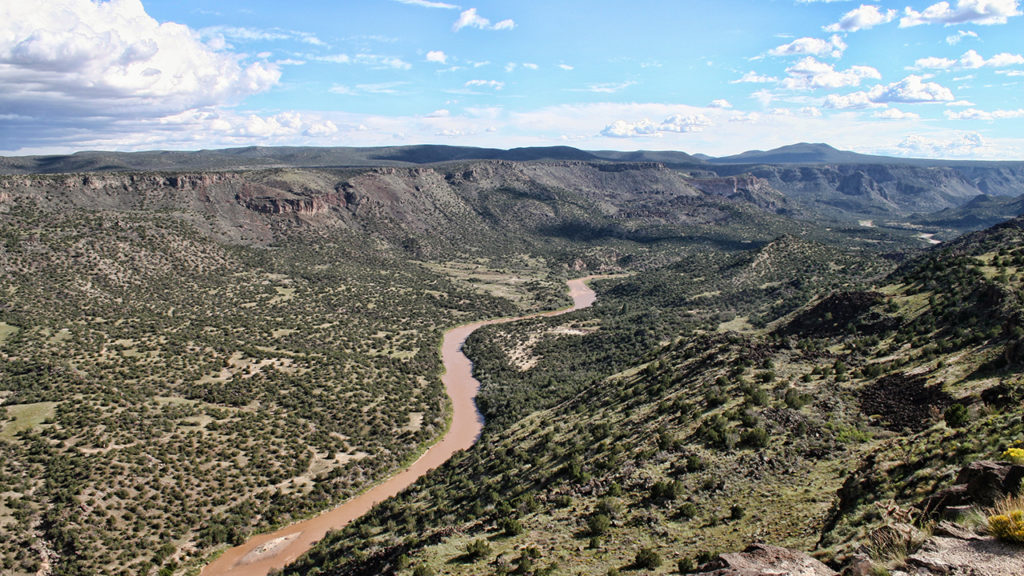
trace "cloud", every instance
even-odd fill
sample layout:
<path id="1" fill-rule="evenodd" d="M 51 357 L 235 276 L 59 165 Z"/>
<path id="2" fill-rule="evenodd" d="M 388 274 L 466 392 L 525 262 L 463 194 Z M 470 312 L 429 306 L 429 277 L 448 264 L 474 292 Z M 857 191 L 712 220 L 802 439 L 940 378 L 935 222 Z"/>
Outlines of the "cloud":
<path id="1" fill-rule="evenodd" d="M 916 119 L 921 118 L 917 113 L 906 112 L 893 108 L 889 108 L 874 113 L 873 117 L 881 119 L 893 120 Z"/>
<path id="2" fill-rule="evenodd" d="M 344 95 L 375 94 L 382 95 L 393 95 L 402 94 L 401 87 L 408 85 L 408 82 L 400 81 L 392 82 L 358 84 L 353 87 L 342 85 L 334 85 L 328 91 L 333 94 Z"/>
<path id="3" fill-rule="evenodd" d="M 264 61 L 248 61 L 244 56 L 216 50 L 202 41 L 198 33 L 180 24 L 159 23 L 147 14 L 139 0 L 116 0 L 100 3 L 78 0 L 50 0 L 41 3 L 3 2 L 0 9 L 0 111 L 30 120 L 35 131 L 62 130 L 71 124 L 89 125 L 86 119 L 108 122 L 119 119 L 153 120 L 195 109 L 237 104 L 250 95 L 266 91 L 279 83 L 281 72 L 277 65 Z M 14 139 L 17 135 L 0 119 L 0 133 Z"/>
<path id="4" fill-rule="evenodd" d="M 702 114 L 675 114 L 658 123 L 645 119 L 635 122 L 629 122 L 621 120 L 617 120 L 608 125 L 600 132 L 601 136 L 616 138 L 628 138 L 642 136 L 658 136 L 665 133 L 678 133 L 697 132 L 712 124 L 711 120 Z"/>
<path id="5" fill-rule="evenodd" d="M 743 83 L 771 83 L 779 81 L 774 77 L 762 75 L 753 71 L 748 71 L 739 79 L 731 81 L 732 84 Z"/>
<path id="6" fill-rule="evenodd" d="M 566 64 L 559 64 L 558 67 L 563 70 L 568 71 L 574 70 L 574 66 Z"/>
<path id="7" fill-rule="evenodd" d="M 942 137 L 936 137 L 920 135 L 912 135 L 907 137 L 898 144 L 897 148 L 904 154 L 921 157 L 938 158 L 960 158 L 983 157 L 992 154 L 992 147 L 987 144 L 981 135 L 975 132 L 960 132 Z"/>
<path id="8" fill-rule="evenodd" d="M 957 34 L 948 36 L 946 38 L 946 43 L 951 46 L 955 45 L 959 43 L 965 38 L 978 38 L 977 32 L 960 30 Z"/>
<path id="9" fill-rule="evenodd" d="M 532 70 L 537 70 L 540 68 L 537 64 L 529 62 L 522 63 L 522 67 Z"/>
<path id="10" fill-rule="evenodd" d="M 945 116 L 952 120 L 983 120 L 987 121 L 1009 119 L 1024 118 L 1024 109 L 983 111 L 975 108 L 971 108 L 957 112 L 950 110 L 945 111 Z"/>
<path id="11" fill-rule="evenodd" d="M 918 59 L 913 66 L 914 69 L 976 69 L 984 67 L 1000 68 L 1004 67 L 1024 64 L 1024 55 L 1007 53 L 997 54 L 987 60 L 974 50 L 969 50 L 956 60 L 946 58 L 932 57 Z"/>
<path id="12" fill-rule="evenodd" d="M 418 6 L 427 8 L 444 9 L 458 9 L 459 6 L 452 4 L 441 2 L 426 0 L 395 0 L 398 2 L 405 4 Z"/>
<path id="13" fill-rule="evenodd" d="M 247 116 L 241 121 L 234 124 L 227 122 L 220 124 L 226 133 L 233 136 L 268 138 L 302 135 L 318 137 L 331 135 L 339 131 L 337 126 L 329 120 L 323 121 L 306 119 L 300 113 L 292 112 L 284 112 L 271 116 L 265 117 L 252 114 Z"/>
<path id="14" fill-rule="evenodd" d="M 623 81 L 625 82 L 613 83 L 604 83 L 592 84 L 582 91 L 597 93 L 615 93 L 625 89 L 636 84 L 636 81 Z"/>
<path id="15" fill-rule="evenodd" d="M 899 26 L 903 28 L 927 24 L 942 24 L 947 26 L 968 23 L 983 25 L 1005 24 L 1010 17 L 1018 16 L 1022 13 L 1018 10 L 1019 0 L 958 0 L 956 8 L 951 8 L 950 4 L 944 1 L 931 5 L 922 12 L 918 12 L 908 7 L 905 10 L 905 14 L 900 20 Z"/>
<path id="16" fill-rule="evenodd" d="M 725 99 L 714 99 L 709 105 L 709 107 L 714 108 L 729 109 L 733 107 L 729 101 Z"/>
<path id="17" fill-rule="evenodd" d="M 467 88 L 480 87 L 487 87 L 491 88 L 495 90 L 501 90 L 504 86 L 504 82 L 493 80 L 484 80 L 477 79 L 468 81 L 463 85 Z"/>
<path id="18" fill-rule="evenodd" d="M 785 70 L 789 76 L 782 81 L 782 86 L 787 89 L 794 90 L 806 90 L 820 88 L 835 88 L 857 86 L 865 79 L 880 79 L 881 75 L 875 68 L 867 66 L 853 66 L 846 70 L 837 70 L 830 64 L 821 62 L 809 56 Z"/>
<path id="19" fill-rule="evenodd" d="M 411 64 L 399 58 L 372 54 L 358 54 L 352 59 L 357 63 L 367 65 L 379 69 L 392 69 L 407 70 L 412 68 Z"/>
<path id="20" fill-rule="evenodd" d="M 242 27 L 215 26 L 201 29 L 200 33 L 204 39 L 218 41 L 225 38 L 240 42 L 251 41 L 272 41 L 291 40 L 322 47 L 327 45 L 314 34 L 305 32 L 277 28 L 265 29 Z"/>
<path id="21" fill-rule="evenodd" d="M 359 64 L 368 66 L 377 69 L 391 69 L 406 70 L 411 69 L 412 65 L 400 58 L 368 53 L 362 53 L 351 56 L 343 54 L 320 55 L 308 54 L 303 55 L 309 60 L 339 64 Z"/>
<path id="22" fill-rule="evenodd" d="M 826 107 L 836 109 L 843 109 L 872 107 L 886 105 L 890 103 L 912 103 L 951 102 L 956 101 L 951 91 L 937 83 L 924 81 L 924 77 L 911 75 L 900 81 L 883 86 L 878 84 L 867 91 L 856 92 L 844 95 L 830 95 L 826 97 Z"/>
<path id="23" fill-rule="evenodd" d="M 789 43 L 781 45 L 769 51 L 769 55 L 776 56 L 809 55 L 818 56 L 830 56 L 834 58 L 840 58 L 847 47 L 847 46 L 838 35 L 834 35 L 827 40 L 817 38 L 805 37 L 797 39 Z"/>
<path id="24" fill-rule="evenodd" d="M 459 17 L 453 25 L 453 31 L 458 31 L 464 28 L 475 28 L 483 30 L 509 30 L 515 27 L 514 21 L 510 19 L 500 21 L 492 25 L 490 20 L 478 14 L 476 8 L 471 8 L 461 12 Z"/>
<path id="25" fill-rule="evenodd" d="M 954 101 L 955 99 L 951 91 L 935 82 L 925 82 L 923 76 L 911 75 L 898 82 L 884 86 L 875 86 L 869 92 L 870 97 L 873 102 L 882 103 L 898 102 L 903 103 L 914 103 L 933 102 Z"/>
<path id="26" fill-rule="evenodd" d="M 876 6 L 870 5 L 862 5 L 858 8 L 850 11 L 843 15 L 838 22 L 824 27 L 824 30 L 831 32 L 853 32 L 861 30 L 869 29 L 875 26 L 893 21 L 895 19 L 897 12 L 891 9 L 883 11 Z"/>
<path id="27" fill-rule="evenodd" d="M 882 105 L 872 101 L 869 94 L 866 92 L 861 91 L 844 95 L 834 94 L 829 94 L 826 98 L 824 106 L 830 109 L 852 109 L 873 107 L 877 107 Z"/>
<path id="28" fill-rule="evenodd" d="M 429 62 L 443 64 L 447 64 L 447 55 L 442 51 L 429 51 L 426 55 L 426 61 Z"/>

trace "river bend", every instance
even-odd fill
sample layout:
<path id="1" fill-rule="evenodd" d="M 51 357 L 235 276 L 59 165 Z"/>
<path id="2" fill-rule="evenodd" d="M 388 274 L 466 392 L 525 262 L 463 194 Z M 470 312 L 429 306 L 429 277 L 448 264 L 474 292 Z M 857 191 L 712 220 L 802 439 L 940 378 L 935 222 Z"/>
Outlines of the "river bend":
<path id="1" fill-rule="evenodd" d="M 270 570 L 283 568 L 307 551 L 329 531 L 339 529 L 368 512 L 374 505 L 401 492 L 430 470 L 443 464 L 458 451 L 471 447 L 479 437 L 483 426 L 483 419 L 476 407 L 475 400 L 480 384 L 472 375 L 472 363 L 462 352 L 463 343 L 479 327 L 543 316 L 554 316 L 588 307 L 594 303 L 597 295 L 586 284 L 593 276 L 567 281 L 573 305 L 568 308 L 518 317 L 486 320 L 455 327 L 444 333 L 441 352 L 445 370 L 442 380 L 453 407 L 450 426 L 445 435 L 412 464 L 364 492 L 317 516 L 287 526 L 270 533 L 258 534 L 239 546 L 229 549 L 202 570 L 202 576 L 265 576 Z"/>

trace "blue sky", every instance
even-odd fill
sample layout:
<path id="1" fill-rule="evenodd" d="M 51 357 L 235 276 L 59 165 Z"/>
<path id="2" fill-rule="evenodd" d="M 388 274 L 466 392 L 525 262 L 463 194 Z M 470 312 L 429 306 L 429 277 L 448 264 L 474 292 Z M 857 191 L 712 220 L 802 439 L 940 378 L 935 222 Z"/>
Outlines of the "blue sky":
<path id="1" fill-rule="evenodd" d="M 372 146 L 429 143 L 500 147 L 567 145 L 588 149 L 671 149 L 719 156 L 810 140 L 860 152 L 905 156 L 1024 160 L 1024 21 L 1019 0 L 976 0 L 877 2 L 806 0 L 613 0 L 567 1 L 315 0 L 272 1 L 194 0 L 47 0 L 41 3 L 0 0 L 0 154 L 58 153 L 89 149 L 194 149 L 254 145 Z"/>

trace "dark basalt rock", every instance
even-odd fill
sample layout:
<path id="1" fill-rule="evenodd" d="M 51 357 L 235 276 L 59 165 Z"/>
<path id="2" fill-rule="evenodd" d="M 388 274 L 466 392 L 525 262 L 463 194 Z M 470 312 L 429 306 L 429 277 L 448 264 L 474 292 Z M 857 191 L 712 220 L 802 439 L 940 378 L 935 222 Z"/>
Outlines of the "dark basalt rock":
<path id="1" fill-rule="evenodd" d="M 1007 462 L 977 461 L 969 464 L 959 471 L 955 485 L 939 491 L 925 499 L 918 507 L 928 516 L 936 516 L 951 508 L 973 505 L 982 507 L 991 506 L 998 499 L 1018 491 L 1024 478 L 1024 466 Z"/>

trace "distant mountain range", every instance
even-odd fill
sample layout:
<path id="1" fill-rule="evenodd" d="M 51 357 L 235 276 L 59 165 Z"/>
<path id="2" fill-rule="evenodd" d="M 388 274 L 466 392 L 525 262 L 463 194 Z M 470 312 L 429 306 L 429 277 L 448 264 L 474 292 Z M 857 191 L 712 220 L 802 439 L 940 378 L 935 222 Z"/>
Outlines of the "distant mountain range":
<path id="1" fill-rule="evenodd" d="M 441 163 L 472 160 L 625 162 L 655 162 L 673 166 L 761 165 L 768 164 L 816 165 L 825 164 L 867 164 L 933 166 L 1024 166 L 1024 162 L 992 162 L 916 159 L 866 155 L 837 149 L 822 143 L 800 143 L 765 151 L 755 150 L 718 158 L 701 154 L 693 155 L 676 151 L 587 151 L 565 146 L 501 149 L 435 145 L 376 147 L 251 147 L 212 150 L 123 152 L 87 151 L 66 155 L 0 157 L 0 174 L 51 173 L 144 170 L 148 171 L 213 170 L 239 170 L 272 167 L 358 167 Z"/>

